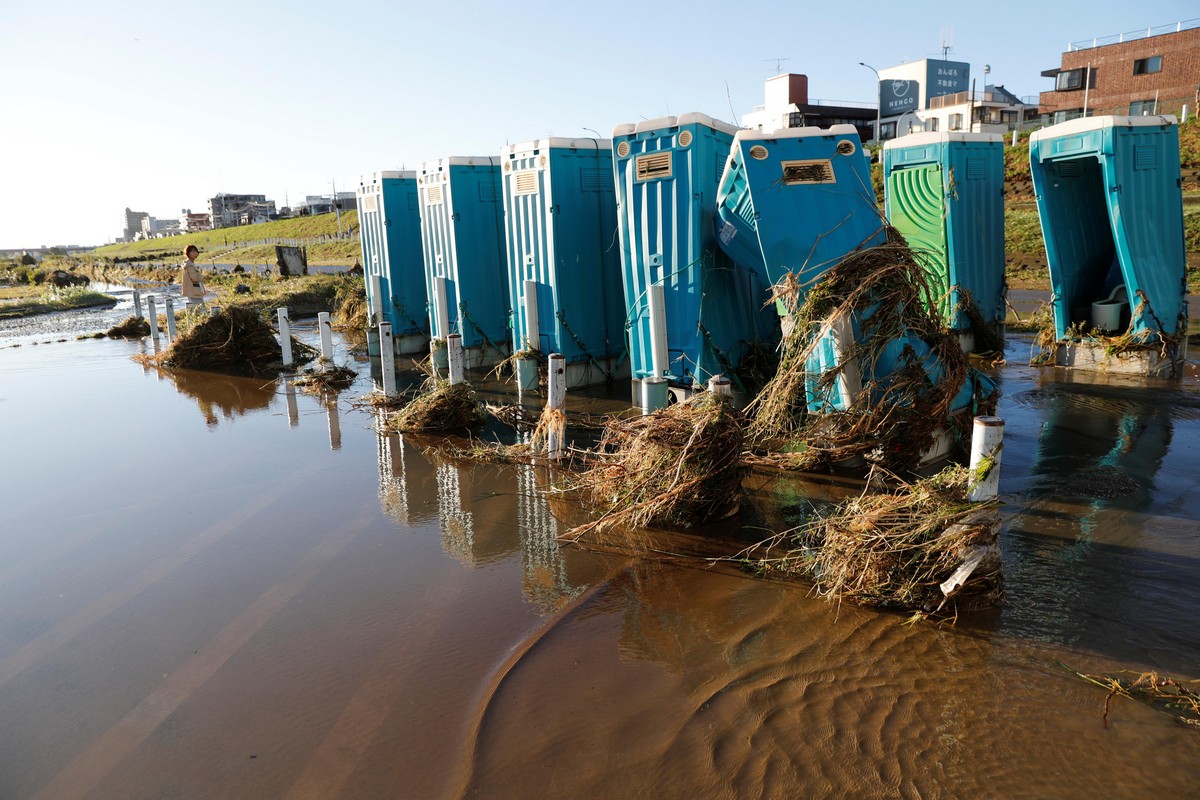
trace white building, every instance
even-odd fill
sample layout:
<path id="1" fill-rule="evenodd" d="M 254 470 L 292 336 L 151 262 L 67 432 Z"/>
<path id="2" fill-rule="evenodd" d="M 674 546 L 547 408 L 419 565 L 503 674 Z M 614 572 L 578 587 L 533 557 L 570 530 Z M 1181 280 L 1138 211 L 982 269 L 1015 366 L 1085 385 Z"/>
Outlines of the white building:
<path id="1" fill-rule="evenodd" d="M 971 92 L 969 63 L 937 59 L 923 59 L 879 70 L 880 139 L 887 140 L 916 131 L 963 131 L 1002 133 L 1021 124 L 1036 115 L 1036 105 L 1026 104 L 1002 86 L 986 86 L 983 92 Z"/>

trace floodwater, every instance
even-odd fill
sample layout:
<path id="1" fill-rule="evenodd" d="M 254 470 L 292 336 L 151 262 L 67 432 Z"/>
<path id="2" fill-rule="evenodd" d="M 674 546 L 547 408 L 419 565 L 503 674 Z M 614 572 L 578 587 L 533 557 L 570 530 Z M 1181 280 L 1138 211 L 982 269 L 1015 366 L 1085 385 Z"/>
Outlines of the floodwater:
<path id="1" fill-rule="evenodd" d="M 0 755 L 0 798 L 622 798 L 961 797 L 1144 798 L 1200 795 L 1200 731 L 1139 703 L 1118 697 L 1103 724 L 1105 692 L 1073 675 L 1131 669 L 1200 679 L 1200 393 L 1195 382 L 1135 381 L 1025 367 L 1029 340 L 1014 339 L 1000 375 L 1007 432 L 1001 477 L 1006 606 L 945 625 L 820 600 L 805 586 L 766 581 L 670 554 L 734 549 L 819 501 L 858 491 L 852 481 L 789 482 L 751 476 L 753 507 L 736 520 L 685 535 L 651 535 L 654 555 L 631 556 L 564 545 L 556 538 L 585 512 L 544 493 L 553 477 L 538 468 L 460 464 L 423 453 L 420 442 L 376 434 L 370 412 L 350 404 L 371 387 L 367 363 L 357 384 L 332 405 L 272 382 L 147 369 L 129 359 L 147 343 L 68 339 L 28 330 L 0 332 Z"/>

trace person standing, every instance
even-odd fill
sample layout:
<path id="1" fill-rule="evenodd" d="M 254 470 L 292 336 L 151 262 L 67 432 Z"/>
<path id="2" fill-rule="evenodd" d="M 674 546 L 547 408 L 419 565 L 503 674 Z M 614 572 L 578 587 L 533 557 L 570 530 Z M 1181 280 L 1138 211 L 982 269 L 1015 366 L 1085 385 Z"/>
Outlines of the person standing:
<path id="1" fill-rule="evenodd" d="M 189 307 L 203 305 L 204 292 L 199 266 L 194 262 L 199 253 L 197 246 L 189 244 L 185 250 L 186 261 L 182 265 L 181 285 L 182 293 Z"/>

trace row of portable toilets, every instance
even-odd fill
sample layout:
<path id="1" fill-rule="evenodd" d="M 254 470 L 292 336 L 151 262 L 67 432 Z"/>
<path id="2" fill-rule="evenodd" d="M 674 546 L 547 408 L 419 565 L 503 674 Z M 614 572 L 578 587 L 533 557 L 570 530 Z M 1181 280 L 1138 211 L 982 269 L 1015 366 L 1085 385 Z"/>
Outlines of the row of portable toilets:
<path id="1" fill-rule="evenodd" d="M 424 353 L 429 340 L 460 333 L 469 368 L 494 364 L 516 351 L 564 354 L 571 387 L 623 378 L 664 378 L 676 392 L 687 393 L 720 373 L 738 384 L 740 369 L 757 351 L 774 349 L 787 322 L 784 305 L 771 302 L 771 287 L 792 274 L 802 290 L 855 249 L 884 244 L 885 234 L 871 182 L 868 157 L 853 126 L 747 131 L 697 113 L 617 126 L 609 140 L 550 138 L 505 147 L 498 156 L 444 158 L 423 163 L 418 170 L 381 172 L 363 177 L 358 188 L 361 237 L 371 323 L 390 322 L 398 353 Z M 1178 131 L 1171 117 L 1091 117 L 1041 129 L 1031 137 L 1030 160 L 1051 277 L 1057 338 L 1067 341 L 1073 325 L 1174 336 L 1186 306 Z M 930 274 L 937 310 L 970 350 L 972 325 L 962 299 L 969 292 L 981 324 L 1001 330 L 1005 314 L 1004 153 L 999 134 L 915 133 L 884 144 L 885 219 L 904 236 Z M 652 321 L 649 306 L 660 295 L 664 313 Z"/>

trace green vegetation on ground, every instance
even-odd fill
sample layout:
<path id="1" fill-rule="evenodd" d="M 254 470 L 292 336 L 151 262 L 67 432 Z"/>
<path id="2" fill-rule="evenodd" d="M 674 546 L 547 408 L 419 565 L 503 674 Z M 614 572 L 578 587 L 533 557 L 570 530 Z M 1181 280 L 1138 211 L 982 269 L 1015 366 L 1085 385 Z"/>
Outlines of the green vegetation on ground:
<path id="1" fill-rule="evenodd" d="M 12 286 L 0 288 L 0 319 L 9 319 L 66 310 L 115 305 L 117 301 L 114 297 L 82 287 L 71 287 L 56 289 L 49 287 L 32 287 L 27 285 L 22 287 Z"/>
<path id="2" fill-rule="evenodd" d="M 218 229 L 163 238 L 102 246 L 94 251 L 93 257 L 104 259 L 177 262 L 182 260 L 182 254 L 187 245 L 196 245 L 201 251 L 200 261 L 209 261 L 211 256 L 218 256 L 221 262 L 241 261 L 274 263 L 274 245 L 249 245 L 248 243 L 272 238 L 301 239 L 338 234 L 337 214 L 326 214 L 277 220 L 259 224 Z M 335 263 L 352 263 L 358 257 L 360 245 L 356 239 L 316 244 L 308 248 L 310 262 Z M 341 227 L 344 232 L 358 229 L 357 211 L 346 211 L 341 213 Z"/>

